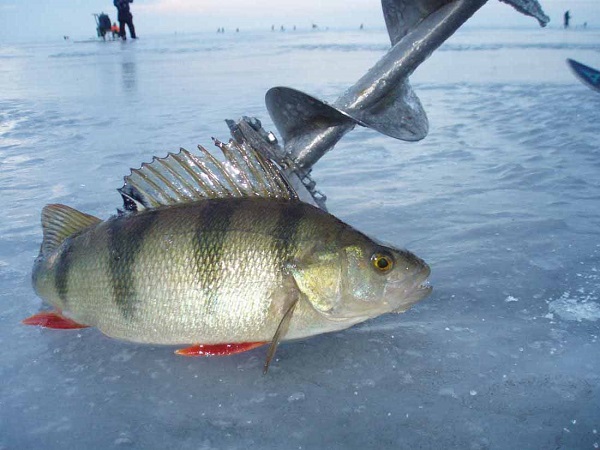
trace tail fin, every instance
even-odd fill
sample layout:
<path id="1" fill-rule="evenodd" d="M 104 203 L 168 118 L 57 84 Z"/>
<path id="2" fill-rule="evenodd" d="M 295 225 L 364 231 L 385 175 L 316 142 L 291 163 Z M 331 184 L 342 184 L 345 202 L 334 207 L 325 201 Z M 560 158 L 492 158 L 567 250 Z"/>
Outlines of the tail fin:
<path id="1" fill-rule="evenodd" d="M 51 204 L 45 206 L 42 211 L 42 217 L 41 217 L 43 232 L 43 240 L 40 253 L 43 257 L 56 249 L 65 239 L 77 233 L 90 226 L 101 222 L 101 219 L 95 217 L 78 211 L 70 207 L 60 204 Z"/>

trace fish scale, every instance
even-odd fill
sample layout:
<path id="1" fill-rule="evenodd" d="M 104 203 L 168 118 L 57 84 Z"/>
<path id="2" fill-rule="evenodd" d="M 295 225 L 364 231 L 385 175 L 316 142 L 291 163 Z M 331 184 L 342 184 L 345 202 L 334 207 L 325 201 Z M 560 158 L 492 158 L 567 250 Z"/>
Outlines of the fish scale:
<path id="1" fill-rule="evenodd" d="M 251 326 L 266 329 L 266 333 L 255 337 L 264 339 L 275 330 L 277 320 L 268 321 L 263 315 L 268 308 L 269 292 L 281 284 L 283 265 L 294 257 L 285 251 L 293 246 L 283 246 L 278 216 L 285 216 L 291 208 L 294 216 L 316 211 L 317 216 L 328 217 L 319 210 L 299 203 L 293 205 L 258 199 L 229 199 L 217 202 L 209 208 L 205 204 L 187 205 L 169 210 L 156 210 L 143 213 L 134 218 L 115 218 L 93 231 L 94 236 L 81 236 L 73 239 L 69 247 L 75 257 L 85 251 L 88 256 L 80 258 L 69 270 L 68 297 L 77 297 L 77 303 L 68 301 L 73 318 L 80 320 L 79 311 L 84 322 L 97 326 L 108 335 L 125 339 L 157 343 L 180 343 L 193 339 L 209 343 L 223 338 L 220 329 L 234 327 L 241 330 Z M 214 214 L 219 209 L 226 211 L 219 216 L 230 215 L 233 228 L 225 232 L 228 223 L 220 221 L 198 221 L 199 212 Z M 140 240 L 139 248 L 125 257 L 114 256 L 126 250 L 132 251 L 134 246 L 115 248 L 117 244 L 133 240 Z M 93 256 L 106 254 L 110 269 L 100 276 L 92 275 L 103 262 Z M 310 234 L 311 228 L 293 227 L 300 236 L 304 230 L 310 233 L 300 239 L 318 240 L 320 236 Z M 95 322 L 91 322 L 85 311 L 96 310 Z M 171 243 L 168 251 L 159 243 L 166 239 Z M 272 217 L 267 226 L 259 218 Z M 113 224 L 129 220 L 129 227 Z M 105 289 L 108 282 L 113 289 Z M 240 314 L 229 314 L 237 309 Z M 161 279 L 161 273 L 170 275 Z M 236 218 L 236 208 L 241 212 Z M 148 327 L 151 331 L 142 333 Z"/>

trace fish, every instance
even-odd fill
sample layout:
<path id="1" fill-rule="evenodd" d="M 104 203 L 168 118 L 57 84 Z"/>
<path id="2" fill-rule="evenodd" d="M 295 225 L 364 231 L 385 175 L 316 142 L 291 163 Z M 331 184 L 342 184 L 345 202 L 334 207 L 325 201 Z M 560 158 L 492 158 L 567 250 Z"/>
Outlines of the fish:
<path id="1" fill-rule="evenodd" d="M 403 312 L 431 293 L 429 265 L 409 251 L 388 246 L 370 238 L 323 209 L 300 200 L 297 191 L 289 183 L 282 168 L 243 141 L 230 140 L 227 144 L 214 140 L 222 154 L 221 159 L 200 145 L 198 155 L 183 149 L 131 170 L 120 191 L 124 207 L 105 221 L 62 204 L 46 204 L 41 213 L 43 240 L 32 270 L 32 284 L 37 295 L 55 308 L 26 318 L 22 323 L 57 329 L 95 327 L 109 337 L 139 343 L 181 346 L 175 353 L 186 356 L 231 355 L 269 344 L 264 370 L 265 374 L 280 342 L 338 331 L 389 312 Z"/>

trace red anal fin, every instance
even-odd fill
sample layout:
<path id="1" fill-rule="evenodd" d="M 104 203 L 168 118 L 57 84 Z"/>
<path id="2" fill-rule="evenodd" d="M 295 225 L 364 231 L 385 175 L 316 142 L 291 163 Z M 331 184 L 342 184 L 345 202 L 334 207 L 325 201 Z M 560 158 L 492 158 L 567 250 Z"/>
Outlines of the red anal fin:
<path id="1" fill-rule="evenodd" d="M 227 356 L 248 351 L 266 344 L 266 342 L 253 342 L 249 343 L 216 344 L 205 345 L 201 344 L 194 345 L 186 348 L 177 350 L 175 353 L 179 355 L 188 356 Z"/>
<path id="2" fill-rule="evenodd" d="M 22 321 L 23 324 L 28 325 L 40 326 L 45 328 L 58 329 L 77 329 L 86 328 L 89 326 L 80 324 L 64 316 L 56 311 L 49 311 L 47 312 L 42 312 L 34 315 Z"/>

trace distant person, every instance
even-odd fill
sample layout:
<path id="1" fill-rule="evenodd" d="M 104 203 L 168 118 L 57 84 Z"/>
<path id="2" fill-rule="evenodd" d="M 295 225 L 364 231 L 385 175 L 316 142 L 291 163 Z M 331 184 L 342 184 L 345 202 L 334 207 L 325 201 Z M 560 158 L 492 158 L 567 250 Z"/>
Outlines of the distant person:
<path id="1" fill-rule="evenodd" d="M 567 10 L 564 14 L 564 27 L 565 29 L 569 27 L 569 24 L 571 16 L 569 10 Z"/>
<path id="2" fill-rule="evenodd" d="M 118 9 L 119 32 L 122 39 L 126 40 L 125 24 L 129 29 L 130 35 L 132 39 L 137 39 L 133 22 L 133 17 L 130 11 L 129 4 L 133 2 L 133 0 L 113 0 L 113 5 Z"/>
<path id="3" fill-rule="evenodd" d="M 112 38 L 115 39 L 118 35 L 119 37 L 120 31 L 119 26 L 115 23 L 117 22 L 113 22 L 113 23 L 110 30 L 112 33 Z"/>

